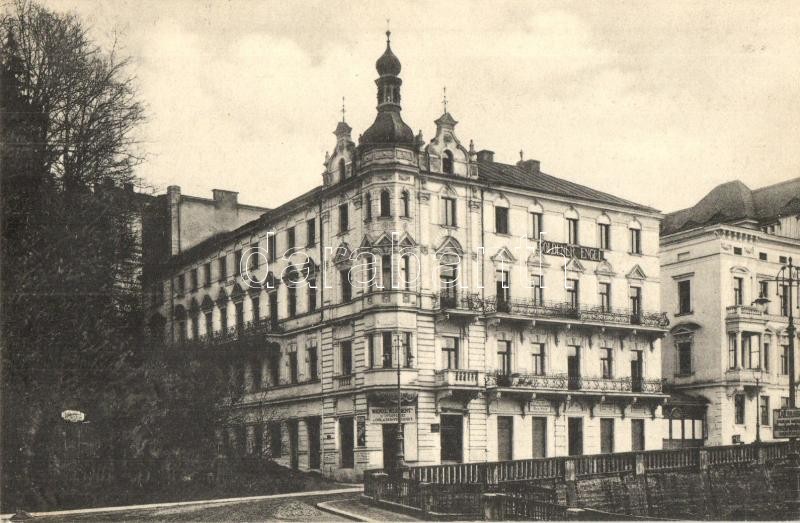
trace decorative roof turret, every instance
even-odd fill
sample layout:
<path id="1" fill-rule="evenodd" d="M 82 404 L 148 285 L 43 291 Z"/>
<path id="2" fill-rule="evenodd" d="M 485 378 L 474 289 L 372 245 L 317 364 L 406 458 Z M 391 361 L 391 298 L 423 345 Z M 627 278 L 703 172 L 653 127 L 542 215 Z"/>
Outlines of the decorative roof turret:
<path id="1" fill-rule="evenodd" d="M 378 113 L 374 122 L 359 138 L 359 144 L 369 146 L 392 145 L 401 145 L 414 146 L 414 135 L 412 130 L 402 119 L 400 115 L 401 107 L 401 99 L 400 88 L 403 82 L 398 76 L 401 70 L 401 63 L 391 50 L 390 43 L 391 32 L 387 30 L 387 44 L 385 52 L 376 62 L 376 68 L 380 77 L 375 81 L 378 87 L 377 95 L 378 101 L 377 109 Z"/>

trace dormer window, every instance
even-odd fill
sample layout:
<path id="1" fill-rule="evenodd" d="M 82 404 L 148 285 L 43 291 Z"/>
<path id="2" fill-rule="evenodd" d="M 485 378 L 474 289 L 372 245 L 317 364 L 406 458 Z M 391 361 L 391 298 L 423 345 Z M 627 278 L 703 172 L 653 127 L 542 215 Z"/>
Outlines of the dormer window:
<path id="1" fill-rule="evenodd" d="M 442 160 L 443 164 L 443 173 L 448 174 L 453 174 L 453 155 L 451 151 L 445 150 L 443 154 Z"/>
<path id="2" fill-rule="evenodd" d="M 346 177 L 346 170 L 345 161 L 344 159 L 340 159 L 338 166 L 340 181 L 345 179 Z"/>

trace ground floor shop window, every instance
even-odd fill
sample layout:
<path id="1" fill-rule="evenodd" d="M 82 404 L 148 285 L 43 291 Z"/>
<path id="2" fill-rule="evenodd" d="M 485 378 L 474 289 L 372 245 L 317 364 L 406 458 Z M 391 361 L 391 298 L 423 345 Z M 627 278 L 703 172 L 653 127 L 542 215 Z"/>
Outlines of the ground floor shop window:
<path id="1" fill-rule="evenodd" d="M 353 418 L 348 416 L 339 418 L 339 432 L 340 454 L 340 464 L 341 468 L 354 468 L 354 437 Z"/>
<path id="2" fill-rule="evenodd" d="M 497 419 L 498 455 L 498 461 L 504 461 L 511 460 L 513 455 L 513 417 L 509 416 L 498 416 Z"/>
<path id="3" fill-rule="evenodd" d="M 547 456 L 547 444 L 546 440 L 547 428 L 547 418 L 543 417 L 534 417 L 532 423 L 533 423 L 532 444 L 533 444 L 532 453 L 533 458 L 542 458 Z"/>
<path id="4" fill-rule="evenodd" d="M 644 419 L 631 419 L 631 431 L 632 451 L 643 451 L 645 448 L 645 438 Z"/>
<path id="5" fill-rule="evenodd" d="M 583 454 L 583 419 L 572 417 L 568 419 L 568 454 L 571 456 Z"/>
<path id="6" fill-rule="evenodd" d="M 614 452 L 614 418 L 603 418 L 600 420 L 601 438 L 601 453 L 610 453 Z"/>

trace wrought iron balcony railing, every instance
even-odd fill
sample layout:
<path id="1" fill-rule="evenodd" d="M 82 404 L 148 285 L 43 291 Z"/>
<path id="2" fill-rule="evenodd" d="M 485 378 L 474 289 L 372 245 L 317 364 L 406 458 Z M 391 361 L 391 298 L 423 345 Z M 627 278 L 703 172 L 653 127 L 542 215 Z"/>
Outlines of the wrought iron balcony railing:
<path id="1" fill-rule="evenodd" d="M 188 347 L 191 346 L 215 346 L 224 345 L 236 341 L 257 338 L 258 336 L 270 334 L 278 334 L 282 332 L 282 328 L 277 324 L 268 318 L 259 320 L 249 321 L 240 325 L 236 325 L 223 329 L 201 335 L 195 338 L 178 341 L 177 344 Z"/>
<path id="2" fill-rule="evenodd" d="M 536 374 L 495 372 L 486 375 L 486 386 L 490 388 L 496 387 L 537 389 L 546 390 L 570 390 L 606 392 L 628 392 L 661 393 L 663 389 L 663 383 L 661 379 L 651 379 L 634 377 L 608 378 L 599 377 L 571 376 L 567 374 Z"/>
<path id="3" fill-rule="evenodd" d="M 535 318 L 570 319 L 608 324 L 629 325 L 638 325 L 662 329 L 668 327 L 669 320 L 665 312 L 647 311 L 620 308 L 578 305 L 567 302 L 537 301 L 530 299 L 505 299 L 494 296 L 483 299 L 477 294 L 471 294 L 459 296 L 448 293 L 441 293 L 438 297 L 437 304 L 440 309 L 470 310 L 484 314 L 492 314 L 497 313 L 524 316 Z"/>

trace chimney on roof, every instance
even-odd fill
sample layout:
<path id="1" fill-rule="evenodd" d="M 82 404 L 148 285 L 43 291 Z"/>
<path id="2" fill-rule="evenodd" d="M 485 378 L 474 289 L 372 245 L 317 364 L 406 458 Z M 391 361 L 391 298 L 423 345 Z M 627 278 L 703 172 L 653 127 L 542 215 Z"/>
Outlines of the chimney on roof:
<path id="1" fill-rule="evenodd" d="M 219 205 L 226 205 L 231 207 L 235 207 L 238 201 L 238 192 L 218 189 L 212 189 L 213 196 L 213 200 Z"/>
<path id="2" fill-rule="evenodd" d="M 527 160 L 520 160 L 516 165 L 530 174 L 536 174 L 540 173 L 540 161 L 532 159 Z"/>
<path id="3" fill-rule="evenodd" d="M 477 152 L 477 156 L 478 162 L 494 162 L 494 151 L 484 149 Z"/>

